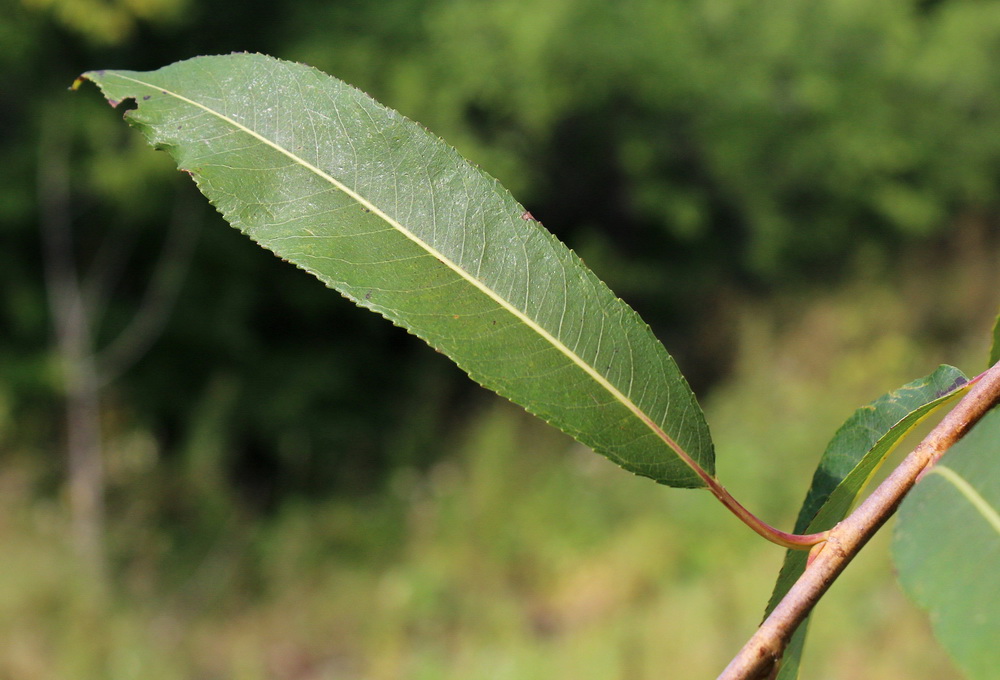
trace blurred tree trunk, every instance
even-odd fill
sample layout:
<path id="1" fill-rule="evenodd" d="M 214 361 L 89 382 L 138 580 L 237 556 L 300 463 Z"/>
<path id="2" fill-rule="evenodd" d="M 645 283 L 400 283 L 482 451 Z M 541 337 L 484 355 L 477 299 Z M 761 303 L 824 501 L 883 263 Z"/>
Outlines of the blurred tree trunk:
<path id="1" fill-rule="evenodd" d="M 70 202 L 69 158 L 68 137 L 60 121 L 50 115 L 42 123 L 39 151 L 37 184 L 40 227 L 43 239 L 46 287 L 52 318 L 65 407 L 65 431 L 67 455 L 69 497 L 73 538 L 78 553 L 93 576 L 103 581 L 106 570 L 103 548 L 104 484 L 99 385 L 92 349 L 93 341 L 89 318 L 79 281 L 72 242 Z"/>
<path id="2" fill-rule="evenodd" d="M 99 383 L 92 355 L 87 345 L 75 342 L 75 338 L 69 337 L 67 345 L 59 347 L 65 374 L 65 407 L 69 497 L 71 510 L 73 538 L 76 549 L 95 577 L 103 581 L 106 574 L 104 546 L 104 499 L 105 483 Z"/>
<path id="3" fill-rule="evenodd" d="M 78 554 L 98 582 L 106 582 L 104 439 L 101 424 L 101 390 L 141 358 L 163 331 L 183 281 L 196 239 L 196 215 L 182 193 L 176 201 L 166 239 L 143 297 L 130 322 L 105 348 L 98 350 L 95 329 L 107 306 L 116 273 L 129 255 L 118 234 L 107 233 L 105 258 L 97 258 L 85 275 L 80 273 L 74 248 L 70 172 L 70 137 L 65 122 L 56 112 L 42 120 L 37 176 L 39 224 L 42 233 L 46 289 L 51 313 L 64 402 L 68 489 L 73 539 Z"/>

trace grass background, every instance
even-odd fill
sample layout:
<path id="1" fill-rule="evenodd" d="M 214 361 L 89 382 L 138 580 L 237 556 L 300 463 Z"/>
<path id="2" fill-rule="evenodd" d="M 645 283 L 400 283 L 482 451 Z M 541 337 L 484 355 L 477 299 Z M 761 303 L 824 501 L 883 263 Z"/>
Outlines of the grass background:
<path id="1" fill-rule="evenodd" d="M 248 517 L 221 499 L 187 541 L 152 523 L 158 495 L 142 493 L 149 443 L 133 432 L 115 441 L 109 461 L 137 479 L 116 503 L 109 532 L 117 579 L 101 589 L 83 575 L 73 556 L 62 498 L 38 499 L 30 455 L 0 470 L 0 540 L 5 552 L 0 598 L 0 677 L 22 680 L 66 678 L 405 679 L 714 678 L 758 624 L 783 554 L 742 526 L 705 492 L 670 490 L 626 473 L 506 402 L 484 393 L 455 417 L 457 425 L 442 446 L 451 453 L 429 471 L 398 470 L 381 493 L 349 500 L 286 502 L 271 518 Z M 888 284 L 860 278 L 833 291 L 795 293 L 765 304 L 741 302 L 738 362 L 728 380 L 703 403 L 717 443 L 719 476 L 738 498 L 765 520 L 790 527 L 824 443 L 854 408 L 948 360 L 972 374 L 982 369 L 988 348 L 996 255 L 984 252 L 954 259 L 956 265 L 932 275 L 916 261 Z M 814 617 L 801 677 L 820 680 L 875 679 L 945 680 L 959 677 L 930 635 L 928 623 L 895 585 L 888 548 L 889 530 L 883 530 L 824 598 Z M 192 489 L 158 490 L 183 496 Z M 205 435 L 199 446 L 221 441 Z"/>

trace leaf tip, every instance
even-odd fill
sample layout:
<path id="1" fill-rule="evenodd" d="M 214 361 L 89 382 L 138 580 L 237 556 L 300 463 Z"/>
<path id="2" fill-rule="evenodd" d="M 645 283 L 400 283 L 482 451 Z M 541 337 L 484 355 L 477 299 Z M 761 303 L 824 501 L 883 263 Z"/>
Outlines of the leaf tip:
<path id="1" fill-rule="evenodd" d="M 97 84 L 97 80 L 95 80 L 95 75 L 98 79 L 104 75 L 104 70 L 99 70 L 97 71 L 89 71 L 81 74 L 75 79 L 69 88 L 72 91 L 77 91 L 86 80 Z"/>
<path id="2" fill-rule="evenodd" d="M 77 91 L 82 84 L 86 81 L 92 82 L 104 91 L 99 80 L 104 77 L 106 71 L 102 69 L 100 70 L 86 72 L 77 77 L 69 88 L 72 91 Z M 116 108 L 121 104 L 122 100 L 107 98 L 108 103 L 112 108 Z"/>

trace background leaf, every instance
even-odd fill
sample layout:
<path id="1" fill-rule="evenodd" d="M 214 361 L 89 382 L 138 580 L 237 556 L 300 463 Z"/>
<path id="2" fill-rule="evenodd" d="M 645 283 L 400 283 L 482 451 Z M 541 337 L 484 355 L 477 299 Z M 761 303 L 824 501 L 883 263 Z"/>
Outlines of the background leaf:
<path id="1" fill-rule="evenodd" d="M 714 452 L 701 409 L 677 367 L 645 323 L 496 182 L 428 132 L 355 89 L 312 68 L 259 55 L 237 54 L 193 59 L 152 72 L 98 71 L 83 76 L 97 83 L 113 105 L 132 98 L 138 105 L 126 117 L 155 147 L 167 150 L 231 224 L 281 257 L 305 269 L 348 298 L 405 327 L 454 360 L 477 381 L 520 404 L 631 471 L 677 487 L 704 486 L 694 467 L 714 471 Z"/>
<path id="2" fill-rule="evenodd" d="M 919 482 L 901 505 L 893 543 L 893 552 L 901 585 L 915 602 L 928 611 L 934 632 L 961 669 L 973 680 L 993 680 L 1000 668 L 1000 554 L 1000 411 L 994 409 L 942 458 Z"/>
<path id="3" fill-rule="evenodd" d="M 907 384 L 858 409 L 840 428 L 828 445 L 821 459 L 795 525 L 795 533 L 813 533 L 830 529 L 845 517 L 868 482 L 898 442 L 935 409 L 961 392 L 966 381 L 964 374 L 955 367 L 943 365 L 931 374 Z M 800 550 L 788 550 L 765 614 L 770 614 L 805 569 L 808 553 Z M 786 651 L 778 677 L 782 680 L 796 679 L 808 625 L 808 619 L 800 625 Z"/>

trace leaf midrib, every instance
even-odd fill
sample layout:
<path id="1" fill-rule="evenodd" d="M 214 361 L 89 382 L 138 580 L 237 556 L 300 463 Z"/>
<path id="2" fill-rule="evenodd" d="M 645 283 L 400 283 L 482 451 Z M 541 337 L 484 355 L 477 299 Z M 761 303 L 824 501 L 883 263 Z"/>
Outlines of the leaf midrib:
<path id="1" fill-rule="evenodd" d="M 536 333 L 579 367 L 601 387 L 638 418 L 641 422 L 674 451 L 676 455 L 704 481 L 708 484 L 712 478 L 685 450 L 628 397 L 612 384 L 598 371 L 543 327 L 448 257 L 412 232 L 382 210 L 375 204 L 328 173 L 280 145 L 233 119 L 199 102 L 166 88 L 118 73 L 109 74 L 173 97 L 220 119 L 277 151 L 342 191 L 441 262 Z"/>
<path id="2" fill-rule="evenodd" d="M 938 474 L 953 486 L 956 490 L 983 518 L 991 527 L 998 536 L 1000 536 L 1000 514 L 989 503 L 966 479 L 953 469 L 939 464 L 930 469 L 930 474 Z"/>

